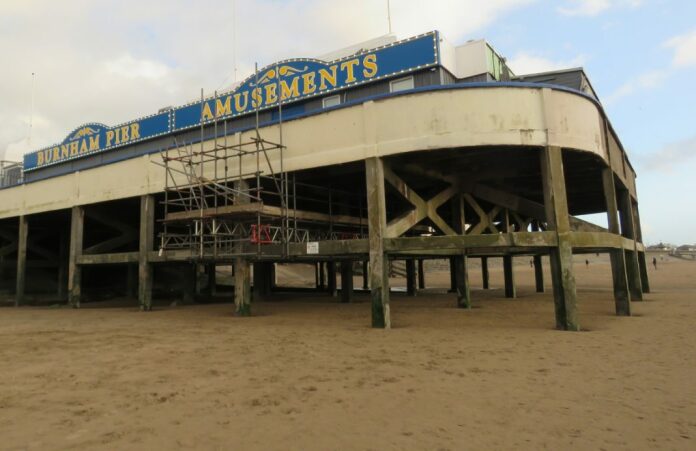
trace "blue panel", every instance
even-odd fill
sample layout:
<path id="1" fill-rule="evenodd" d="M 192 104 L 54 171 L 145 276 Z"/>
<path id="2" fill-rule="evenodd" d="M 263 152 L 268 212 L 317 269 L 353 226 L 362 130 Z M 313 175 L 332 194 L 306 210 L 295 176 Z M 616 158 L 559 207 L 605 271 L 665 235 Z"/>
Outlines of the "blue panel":
<path id="1" fill-rule="evenodd" d="M 30 171 L 132 144 L 166 134 L 212 122 L 216 118 L 225 119 L 277 107 L 280 100 L 283 105 L 283 116 L 288 119 L 304 113 L 304 106 L 291 104 L 302 100 L 408 73 L 439 64 L 439 39 L 436 31 L 329 62 L 312 59 L 297 59 L 282 61 L 266 67 L 247 79 L 235 90 L 214 98 L 210 98 L 113 127 L 92 123 L 77 128 L 61 143 L 24 155 L 24 171 Z"/>

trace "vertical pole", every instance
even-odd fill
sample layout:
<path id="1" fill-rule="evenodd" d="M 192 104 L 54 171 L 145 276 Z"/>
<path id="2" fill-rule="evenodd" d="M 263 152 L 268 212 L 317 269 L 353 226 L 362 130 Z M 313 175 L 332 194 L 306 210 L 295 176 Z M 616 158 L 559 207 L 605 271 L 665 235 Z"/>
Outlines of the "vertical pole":
<path id="1" fill-rule="evenodd" d="M 254 262 L 253 265 L 253 299 L 256 301 L 260 300 L 264 297 L 265 293 L 265 284 L 267 283 L 266 276 L 265 272 L 266 268 L 262 262 Z"/>
<path id="2" fill-rule="evenodd" d="M 536 253 L 533 257 L 533 263 L 535 279 L 535 284 L 536 292 L 541 293 L 545 292 L 544 279 L 543 269 L 542 262 L 542 255 Z M 532 221 L 532 231 L 537 233 L 540 229 L 537 221 Z"/>
<path id="3" fill-rule="evenodd" d="M 482 279 L 482 285 L 483 289 L 489 289 L 489 276 L 488 261 L 488 257 L 483 256 L 485 257 L 481 257 Z"/>
<path id="4" fill-rule="evenodd" d="M 26 262 L 27 250 L 28 228 L 28 218 L 24 215 L 20 215 L 19 220 L 18 240 L 17 259 L 16 292 L 15 301 L 15 307 L 23 304 L 25 300 L 26 276 Z"/>
<path id="5" fill-rule="evenodd" d="M 449 257 L 450 277 L 450 288 L 449 292 L 456 292 L 456 276 L 455 278 L 456 270 L 455 257 Z"/>
<path id="6" fill-rule="evenodd" d="M 533 263 L 535 276 L 535 280 L 536 292 L 541 293 L 545 292 L 544 279 L 543 269 L 542 262 L 542 256 L 536 253 L 533 257 Z"/>
<path id="7" fill-rule="evenodd" d="M 181 300 L 183 305 L 195 303 L 195 296 L 198 292 L 198 280 L 200 264 L 194 264 L 184 263 L 181 267 L 181 283 L 182 287 L 181 294 Z"/>
<path id="8" fill-rule="evenodd" d="M 234 270 L 235 290 L 234 294 L 235 310 L 235 316 L 251 316 L 251 309 L 250 305 L 251 293 L 250 268 L 250 263 L 246 258 L 240 257 L 236 257 L 234 260 Z"/>
<path id="9" fill-rule="evenodd" d="M 208 292 L 211 297 L 217 294 L 216 271 L 216 263 L 210 263 L 207 268 L 208 272 L 207 276 L 208 280 Z"/>
<path id="10" fill-rule="evenodd" d="M 370 271 L 372 310 L 372 327 L 379 328 L 391 328 L 390 315 L 389 294 L 388 258 L 384 248 L 384 234 L 386 230 L 386 203 L 383 159 L 375 157 L 365 159 L 369 233 L 370 255 Z"/>
<path id="11" fill-rule="evenodd" d="M 514 277 L 513 264 L 513 259 L 512 255 L 504 255 L 503 258 L 504 282 L 505 290 L 505 298 L 516 298 L 516 286 Z"/>
<path id="12" fill-rule="evenodd" d="M 140 216 L 139 262 L 138 271 L 138 280 L 139 293 L 138 298 L 141 311 L 151 311 L 152 305 L 153 269 L 149 259 L 149 252 L 153 250 L 154 244 L 154 227 L 155 205 L 155 198 L 153 194 L 141 195 Z"/>
<path id="13" fill-rule="evenodd" d="M 628 287 L 628 282 L 626 268 L 626 259 L 623 249 L 613 249 L 609 251 L 612 272 L 613 286 L 616 314 L 620 316 L 630 316 L 631 312 L 630 307 L 630 293 Z M 607 213 L 608 231 L 613 234 L 620 235 L 620 228 L 615 184 L 613 170 L 609 167 L 603 169 L 602 176 L 603 188 Z"/>
<path id="14" fill-rule="evenodd" d="M 315 276 L 315 288 L 318 289 L 319 289 L 319 263 L 315 262 L 314 264 Z"/>
<path id="15" fill-rule="evenodd" d="M 328 288 L 328 292 L 330 296 L 335 297 L 338 295 L 337 290 L 336 264 L 336 263 L 334 260 L 327 262 Z"/>
<path id="16" fill-rule="evenodd" d="M 468 259 L 466 255 L 463 255 L 455 257 L 455 273 L 457 296 L 457 306 L 460 308 L 464 308 L 471 309 L 471 302 L 470 289 L 468 277 L 468 271 L 467 267 L 468 263 Z"/>
<path id="17" fill-rule="evenodd" d="M 636 236 L 633 209 L 631 196 L 629 190 L 620 190 L 618 194 L 621 219 L 622 231 L 623 236 L 635 241 L 634 242 L 633 250 L 624 250 L 625 255 L 627 272 L 628 285 L 632 301 L 643 301 L 642 288 L 638 255 L 635 244 Z"/>
<path id="18" fill-rule="evenodd" d="M 127 278 L 126 282 L 127 288 L 127 296 L 133 299 L 137 300 L 138 296 L 138 286 L 137 282 L 138 274 L 138 267 L 130 263 L 127 267 Z"/>
<path id="19" fill-rule="evenodd" d="M 418 259 L 418 288 L 422 290 L 426 288 L 425 283 L 424 261 L 423 259 Z"/>
<path id="20" fill-rule="evenodd" d="M 541 149 L 541 169 L 545 210 L 549 230 L 555 231 L 558 245 L 550 249 L 550 264 L 552 276 L 556 322 L 556 328 L 563 330 L 580 330 L 577 313 L 576 298 L 576 288 L 572 260 L 572 249 L 570 239 L 570 225 L 562 157 L 562 148 L 555 146 L 549 146 Z"/>
<path id="21" fill-rule="evenodd" d="M 234 294 L 235 310 L 235 315 L 242 317 L 251 316 L 251 281 L 250 260 L 241 256 L 237 256 L 233 262 L 233 266 L 235 286 Z M 235 188 L 240 192 L 249 192 L 249 187 L 248 183 L 240 178 L 235 184 Z M 240 204 L 249 203 L 250 199 L 238 194 L 235 203 Z M 235 252 L 239 255 L 244 251 L 242 242 L 239 240 L 235 245 Z M 257 151 L 257 188 L 259 188 L 258 179 L 258 162 L 259 154 Z M 259 226 L 260 216 L 257 216 L 257 227 Z M 258 107 L 257 109 L 257 126 L 258 124 Z"/>
<path id="22" fill-rule="evenodd" d="M 415 261 L 412 259 L 405 260 L 406 268 L 407 296 L 416 296 L 417 289 L 416 288 L 416 272 Z"/>
<path id="23" fill-rule="evenodd" d="M 319 262 L 319 287 L 318 287 L 322 292 L 325 288 L 325 263 L 323 262 Z"/>
<path id="24" fill-rule="evenodd" d="M 74 206 L 71 211 L 71 220 L 70 243 L 68 270 L 68 300 L 70 305 L 74 308 L 79 308 L 81 301 L 82 268 L 77 263 L 78 257 L 82 255 L 83 249 L 84 221 L 84 207 Z"/>
<path id="25" fill-rule="evenodd" d="M 341 302 L 347 303 L 352 301 L 353 291 L 353 262 L 345 260 L 341 262 Z"/>
<path id="26" fill-rule="evenodd" d="M 362 271 L 363 285 L 363 289 L 366 290 L 369 288 L 368 277 L 368 262 L 369 261 L 365 260 L 362 263 Z"/>
<path id="27" fill-rule="evenodd" d="M 639 264 L 642 293 L 649 293 L 650 289 L 645 251 L 637 251 L 636 247 Z M 640 219 L 639 210 L 636 202 L 633 206 L 635 232 L 636 238 L 638 242 L 643 243 L 642 230 Z"/>
<path id="28" fill-rule="evenodd" d="M 59 252 L 58 256 L 57 287 L 57 298 L 62 301 L 67 299 L 67 282 L 68 266 L 69 244 L 69 236 L 64 227 L 61 227 L 59 233 Z"/>

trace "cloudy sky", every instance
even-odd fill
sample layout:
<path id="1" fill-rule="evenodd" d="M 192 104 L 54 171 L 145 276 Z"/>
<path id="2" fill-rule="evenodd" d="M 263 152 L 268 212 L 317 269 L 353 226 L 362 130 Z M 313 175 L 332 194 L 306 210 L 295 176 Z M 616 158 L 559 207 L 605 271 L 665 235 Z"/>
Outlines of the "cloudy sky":
<path id="1" fill-rule="evenodd" d="M 200 87 L 209 92 L 226 87 L 250 74 L 255 61 L 263 65 L 285 58 L 318 55 L 387 33 L 386 0 L 137 0 L 1 0 L 0 5 L 0 53 L 3 59 L 0 82 L 0 158 L 19 160 L 24 152 L 60 141 L 77 126 L 87 122 L 114 124 L 149 114 L 164 106 L 182 104 L 199 96 Z M 696 204 L 691 198 L 696 191 L 696 93 L 692 83 L 696 75 L 696 1 L 674 0 L 391 0 L 393 31 L 401 38 L 438 28 L 455 45 L 474 38 L 486 38 L 504 55 L 518 74 L 578 66 L 584 66 L 637 170 L 641 213 L 646 242 L 696 243 Z M 32 73 L 36 74 L 32 117 Z"/>

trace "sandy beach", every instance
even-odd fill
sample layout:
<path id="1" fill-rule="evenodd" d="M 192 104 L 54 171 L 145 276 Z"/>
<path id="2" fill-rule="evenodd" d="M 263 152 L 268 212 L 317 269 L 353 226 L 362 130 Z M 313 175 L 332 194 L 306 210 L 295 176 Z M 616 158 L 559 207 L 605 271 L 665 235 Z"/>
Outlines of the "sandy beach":
<path id="1" fill-rule="evenodd" d="M 358 293 L 353 304 L 341 304 L 334 298 L 317 294 L 280 294 L 253 304 L 254 318 L 234 318 L 230 302 L 172 307 L 163 302 L 151 313 L 139 313 L 133 302 L 85 304 L 83 309 L 32 307 L 0 308 L 0 450 L 188 449 L 381 450 L 394 449 L 580 449 L 696 449 L 696 261 L 660 260 L 658 270 L 650 269 L 652 291 L 643 302 L 632 304 L 633 317 L 615 317 L 608 262 L 600 258 L 576 257 L 581 333 L 555 331 L 548 274 L 546 294 L 534 293 L 532 271 L 526 261 L 517 262 L 518 299 L 503 298 L 501 269 L 491 266 L 491 290 L 481 290 L 480 268 L 472 267 L 473 310 L 457 310 L 455 296 L 445 291 L 450 274 L 442 272 L 427 274 L 428 290 L 411 299 L 401 292 L 392 294 L 393 330 L 370 329 L 368 294 Z M 278 271 L 281 281 L 303 276 L 289 267 Z"/>

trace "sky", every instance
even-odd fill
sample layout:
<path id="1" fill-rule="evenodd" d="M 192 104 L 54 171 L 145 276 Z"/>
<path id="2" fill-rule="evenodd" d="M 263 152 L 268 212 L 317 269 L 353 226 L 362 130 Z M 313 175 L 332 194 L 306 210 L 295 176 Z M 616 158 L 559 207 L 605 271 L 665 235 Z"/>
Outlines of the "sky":
<path id="1" fill-rule="evenodd" d="M 154 113 L 164 106 L 179 105 L 200 97 L 200 91 L 224 90 L 252 73 L 255 62 L 262 66 L 286 58 L 315 56 L 388 33 L 387 0 L 137 0 L 1 0 L 0 5 L 0 55 L 4 58 L 0 75 L 0 159 L 20 160 L 23 153 L 58 142 L 79 125 L 92 121 L 112 125 Z M 640 214 L 645 242 L 696 243 L 696 202 L 691 198 L 696 192 L 696 89 L 692 83 L 696 76 L 696 0 L 674 0 L 391 0 L 391 29 L 400 39 L 437 28 L 451 42 L 458 45 L 470 39 L 486 38 L 507 60 L 513 71 L 520 74 L 580 66 L 584 67 L 637 171 Z"/>

